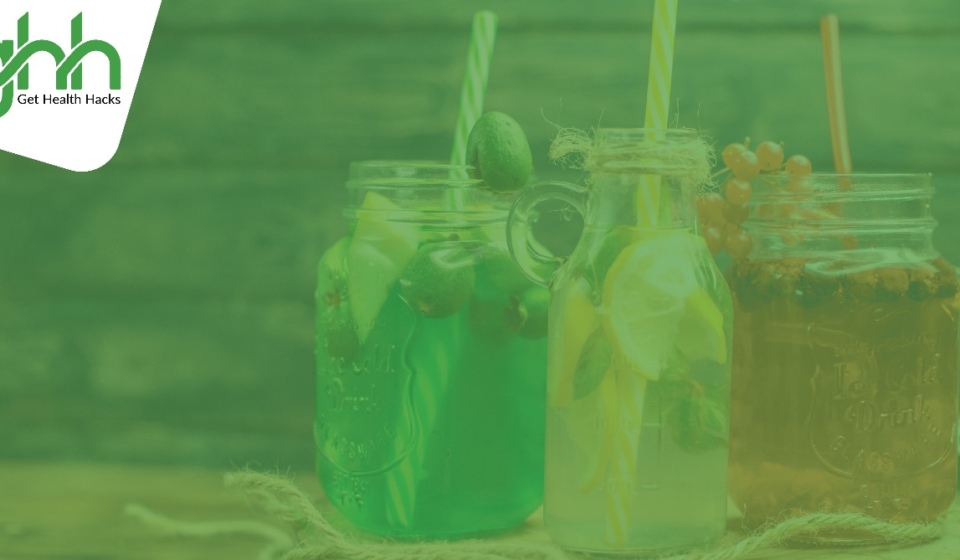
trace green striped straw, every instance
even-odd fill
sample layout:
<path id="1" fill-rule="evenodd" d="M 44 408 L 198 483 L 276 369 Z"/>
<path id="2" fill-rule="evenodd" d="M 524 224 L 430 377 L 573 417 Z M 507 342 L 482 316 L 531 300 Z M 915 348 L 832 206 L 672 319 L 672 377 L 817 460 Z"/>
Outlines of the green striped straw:
<path id="1" fill-rule="evenodd" d="M 474 15 L 465 73 L 461 91 L 460 104 L 450 159 L 450 164 L 461 166 L 466 164 L 466 147 L 470 132 L 482 114 L 489 76 L 491 63 L 496 37 L 498 22 L 498 16 L 490 11 L 479 11 Z M 447 201 L 448 210 L 460 211 L 464 208 L 463 193 L 457 189 L 451 189 Z M 466 179 L 463 173 L 457 173 L 454 178 Z"/>
<path id="2" fill-rule="evenodd" d="M 435 376 L 423 375 L 421 371 L 415 376 L 412 396 L 417 426 L 417 439 L 410 454 L 386 475 L 386 513 L 388 522 L 396 528 L 409 528 L 416 520 L 417 487 L 424 474 L 424 464 L 427 459 L 427 439 L 433 431 L 448 391 L 449 378 L 455 365 L 454 352 L 448 355 L 439 347 L 435 359 Z M 480 11 L 474 15 L 466 69 L 461 94 L 461 100 L 450 161 L 452 165 L 464 166 L 466 162 L 466 146 L 470 132 L 482 114 L 497 29 L 498 18 L 492 11 Z M 444 203 L 447 211 L 464 211 L 465 205 L 463 188 L 450 188 Z M 451 173 L 451 179 L 467 179 L 464 172 Z M 454 331 L 452 339 L 456 340 L 468 334 Z"/>

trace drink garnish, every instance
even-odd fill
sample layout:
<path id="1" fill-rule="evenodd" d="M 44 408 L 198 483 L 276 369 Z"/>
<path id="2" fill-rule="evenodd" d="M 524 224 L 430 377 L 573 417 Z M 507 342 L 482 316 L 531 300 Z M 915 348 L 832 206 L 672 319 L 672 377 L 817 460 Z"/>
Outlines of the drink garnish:
<path id="1" fill-rule="evenodd" d="M 514 192 L 522 188 L 528 182 L 532 169 L 532 157 L 528 141 L 520 125 L 512 118 L 504 113 L 492 111 L 486 113 L 476 122 L 468 138 L 466 150 L 466 163 L 474 167 L 476 176 L 484 181 L 487 187 L 496 192 L 507 193 Z"/>

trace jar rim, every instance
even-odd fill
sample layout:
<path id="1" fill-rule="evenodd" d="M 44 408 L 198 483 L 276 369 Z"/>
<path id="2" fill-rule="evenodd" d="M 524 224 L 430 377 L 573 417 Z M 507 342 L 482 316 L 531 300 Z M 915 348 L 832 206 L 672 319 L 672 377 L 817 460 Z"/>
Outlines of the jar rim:
<path id="1" fill-rule="evenodd" d="M 927 179 L 932 178 L 932 173 L 905 173 L 901 172 L 889 173 L 874 172 L 854 173 L 818 173 L 810 173 L 806 176 L 813 178 L 842 178 L 875 179 Z"/>
<path id="2" fill-rule="evenodd" d="M 514 195 L 499 194 L 486 187 L 483 180 L 473 176 L 476 167 L 429 160 L 369 160 L 353 162 L 350 166 L 350 177 L 346 184 L 351 199 L 343 211 L 344 216 L 352 220 L 364 214 L 369 215 L 376 214 L 381 220 L 410 223 L 427 228 L 434 227 L 452 229 L 504 222 Z M 363 207 L 369 194 L 376 194 L 390 203 Z"/>
<path id="3" fill-rule="evenodd" d="M 700 135 L 697 129 L 688 127 L 668 128 L 657 128 L 649 126 L 640 126 L 636 127 L 622 126 L 611 126 L 609 127 L 598 127 L 596 132 L 610 134 L 665 134 L 669 136 L 688 136 L 695 137 Z"/>
<path id="4" fill-rule="evenodd" d="M 829 198 L 838 202 L 849 200 L 924 197 L 933 196 L 932 173 L 850 173 L 846 174 L 814 173 L 798 177 L 787 173 L 772 174 L 761 175 L 751 181 L 754 190 L 750 204 L 791 199 L 803 200 L 812 194 L 821 199 Z M 795 191 L 791 186 L 796 180 L 807 186 L 803 191 Z"/>
<path id="5" fill-rule="evenodd" d="M 691 140 L 695 139 L 699 137 L 699 131 L 692 128 L 675 128 L 631 127 L 600 127 L 595 130 L 596 139 L 625 141 L 636 140 L 647 140 L 651 138 L 658 140 L 668 139 Z"/>
<path id="6" fill-rule="evenodd" d="M 475 166 L 453 164 L 437 160 L 411 160 L 375 159 L 373 160 L 360 160 L 351 162 L 350 167 L 375 168 L 402 167 L 418 169 L 465 169 L 474 170 Z"/>
<path id="7" fill-rule="evenodd" d="M 483 180 L 476 177 L 477 167 L 470 165 L 461 165 L 431 160 L 385 160 L 364 160 L 351 162 L 347 184 L 347 189 L 368 188 L 374 185 L 384 188 L 415 186 L 419 188 L 463 188 L 483 185 Z"/>

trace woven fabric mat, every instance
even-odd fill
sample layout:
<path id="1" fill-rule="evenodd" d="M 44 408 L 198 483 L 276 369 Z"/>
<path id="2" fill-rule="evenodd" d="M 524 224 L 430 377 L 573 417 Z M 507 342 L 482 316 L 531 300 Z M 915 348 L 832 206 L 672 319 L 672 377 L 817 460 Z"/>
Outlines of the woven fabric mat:
<path id="1" fill-rule="evenodd" d="M 222 536 L 206 538 L 180 538 L 161 534 L 123 513 L 126 504 L 136 502 L 175 518 L 188 521 L 231 520 L 271 520 L 254 512 L 239 492 L 224 489 L 222 471 L 169 467 L 0 461 L 0 556 L 3 560 L 95 558 L 99 560 L 156 560 L 174 558 L 181 560 L 254 560 L 262 546 L 262 540 L 255 537 Z M 793 549 L 757 554 L 753 558 L 804 559 L 960 560 L 960 515 L 953 513 L 945 519 L 946 535 L 937 541 L 911 548 Z M 505 541 L 549 542 L 538 510 L 518 530 L 499 538 Z M 320 487 L 312 473 L 296 476 L 296 484 L 311 496 L 323 496 Z M 730 517 L 730 531 L 738 531 L 737 518 Z"/>

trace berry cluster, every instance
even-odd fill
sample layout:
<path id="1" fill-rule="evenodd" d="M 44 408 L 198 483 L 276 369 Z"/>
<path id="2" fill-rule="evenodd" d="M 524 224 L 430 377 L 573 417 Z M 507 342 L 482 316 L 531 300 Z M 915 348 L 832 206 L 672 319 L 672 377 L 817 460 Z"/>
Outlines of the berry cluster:
<path id="1" fill-rule="evenodd" d="M 787 173 L 790 177 L 788 189 L 797 193 L 807 193 L 812 191 L 806 179 L 813 169 L 810 160 L 803 155 L 794 155 L 784 160 L 783 145 L 769 141 L 759 144 L 752 152 L 749 148 L 750 142 L 749 138 L 743 143 L 728 144 L 722 151 L 722 160 L 725 166 L 715 176 L 727 175 L 720 193 L 712 192 L 701 195 L 696 202 L 701 231 L 712 254 L 725 250 L 733 258 L 742 259 L 752 251 L 752 238 L 741 227 L 750 215 L 748 204 L 752 193 L 751 181 L 763 174 Z"/>

